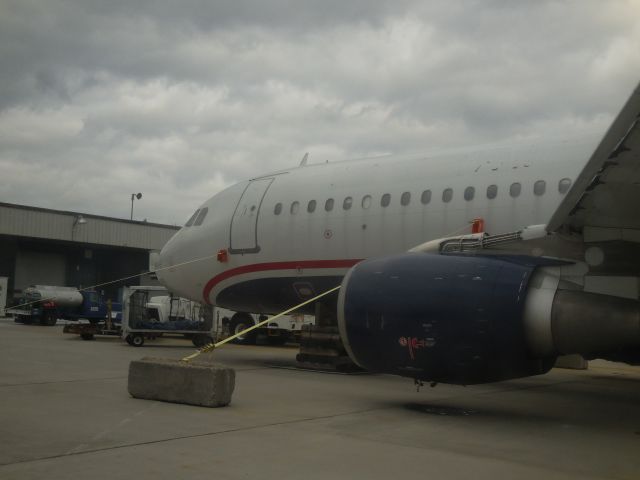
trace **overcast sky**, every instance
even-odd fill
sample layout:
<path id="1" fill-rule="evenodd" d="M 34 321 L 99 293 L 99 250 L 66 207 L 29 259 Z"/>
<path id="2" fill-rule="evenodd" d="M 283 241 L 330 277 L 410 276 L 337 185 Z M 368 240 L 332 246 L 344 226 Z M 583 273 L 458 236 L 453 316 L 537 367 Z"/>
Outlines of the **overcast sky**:
<path id="1" fill-rule="evenodd" d="M 143 192 L 135 207 L 135 219 L 181 225 L 202 201 L 229 185 L 271 170 L 297 166 L 306 151 L 312 163 L 391 153 L 412 153 L 441 148 L 593 132 L 601 135 L 640 79 L 640 0 L 563 1 L 285 0 L 109 0 L 0 0 L 0 201 L 128 218 L 131 193 Z"/>

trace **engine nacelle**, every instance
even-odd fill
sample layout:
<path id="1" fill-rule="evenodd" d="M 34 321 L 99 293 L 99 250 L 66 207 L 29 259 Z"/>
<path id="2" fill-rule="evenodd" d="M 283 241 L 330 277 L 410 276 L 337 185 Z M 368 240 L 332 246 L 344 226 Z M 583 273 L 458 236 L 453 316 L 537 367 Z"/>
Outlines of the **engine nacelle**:
<path id="1" fill-rule="evenodd" d="M 361 262 L 352 268 L 343 281 L 338 303 L 339 328 L 342 340 L 353 361 L 369 371 L 388 373 L 429 381 L 458 384 L 485 383 L 545 373 L 554 365 L 555 355 L 537 359 L 529 353 L 523 316 L 528 283 L 537 264 L 521 258 L 511 261 L 494 257 L 440 255 L 408 253 Z"/>

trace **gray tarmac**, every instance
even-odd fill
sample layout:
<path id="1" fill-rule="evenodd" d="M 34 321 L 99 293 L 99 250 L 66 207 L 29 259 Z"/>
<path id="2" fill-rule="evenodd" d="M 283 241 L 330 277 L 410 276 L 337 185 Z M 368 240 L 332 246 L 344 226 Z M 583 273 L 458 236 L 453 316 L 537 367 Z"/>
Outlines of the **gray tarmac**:
<path id="1" fill-rule="evenodd" d="M 547 479 L 588 478 L 640 479 L 640 368 L 605 362 L 592 362 L 587 371 L 553 369 L 548 375 L 488 385 L 464 387 L 442 385 L 417 391 L 411 380 L 381 375 L 340 375 L 296 370 L 294 347 L 226 346 L 215 352 L 221 362 L 236 370 L 236 387 L 229 407 L 207 408 L 130 398 L 127 392 L 128 363 L 146 356 L 179 358 L 195 350 L 186 340 L 161 339 L 136 349 L 114 337 L 87 341 L 62 333 L 62 327 L 25 326 L 0 318 L 0 479 L 60 478 L 211 479 L 399 479 L 422 478 L 447 479 L 543 478 Z"/>

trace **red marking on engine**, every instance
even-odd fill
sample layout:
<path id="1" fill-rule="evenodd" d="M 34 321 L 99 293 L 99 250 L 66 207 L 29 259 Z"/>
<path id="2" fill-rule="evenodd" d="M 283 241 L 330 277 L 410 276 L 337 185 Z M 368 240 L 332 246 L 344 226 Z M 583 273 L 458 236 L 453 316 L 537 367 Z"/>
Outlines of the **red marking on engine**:
<path id="1" fill-rule="evenodd" d="M 419 339 L 415 337 L 400 337 L 398 341 L 401 346 L 408 348 L 410 357 L 413 360 L 415 360 L 415 352 L 420 349 L 432 347 L 435 343 L 435 340 L 431 338 Z"/>

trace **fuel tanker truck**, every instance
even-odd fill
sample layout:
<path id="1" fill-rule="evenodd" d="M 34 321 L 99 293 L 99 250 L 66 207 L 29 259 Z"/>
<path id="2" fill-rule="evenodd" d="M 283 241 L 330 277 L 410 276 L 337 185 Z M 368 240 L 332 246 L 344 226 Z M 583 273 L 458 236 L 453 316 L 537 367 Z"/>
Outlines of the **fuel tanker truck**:
<path id="1" fill-rule="evenodd" d="M 86 290 L 80 291 L 76 288 L 70 287 L 35 285 L 25 289 L 18 307 L 7 309 L 7 313 L 13 315 L 15 321 L 27 324 L 55 325 L 58 319 L 71 320 L 85 319 L 95 323 L 105 320 L 107 316 L 107 305 L 95 290 Z"/>

